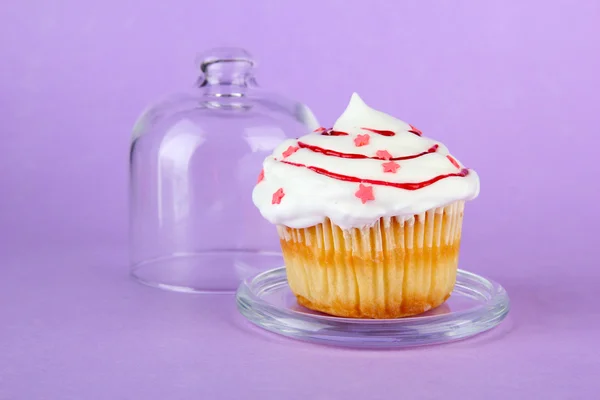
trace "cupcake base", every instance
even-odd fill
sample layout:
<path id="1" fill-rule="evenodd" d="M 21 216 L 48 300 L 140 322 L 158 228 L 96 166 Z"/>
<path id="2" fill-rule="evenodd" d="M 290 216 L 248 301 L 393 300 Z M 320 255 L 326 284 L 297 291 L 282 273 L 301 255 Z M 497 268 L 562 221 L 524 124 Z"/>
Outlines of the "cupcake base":
<path id="1" fill-rule="evenodd" d="M 340 317 L 363 318 L 395 318 L 420 314 L 440 305 L 448 298 L 455 284 L 458 260 L 463 209 L 463 201 L 406 219 L 400 218 L 382 218 L 373 226 L 361 229 L 342 230 L 328 220 L 319 225 L 303 229 L 294 229 L 282 226 L 278 227 L 289 283 L 300 304 L 311 309 Z"/>
<path id="2" fill-rule="evenodd" d="M 450 297 L 449 293 L 440 303 L 428 302 L 410 302 L 403 307 L 396 310 L 385 310 L 381 311 L 376 305 L 370 307 L 370 310 L 363 311 L 352 308 L 347 308 L 342 304 L 334 305 L 314 303 L 300 295 L 296 296 L 298 303 L 303 306 L 312 310 L 335 316 L 350 318 L 381 319 L 392 319 L 417 315 L 425 312 L 430 309 L 437 307 L 445 302 Z"/>

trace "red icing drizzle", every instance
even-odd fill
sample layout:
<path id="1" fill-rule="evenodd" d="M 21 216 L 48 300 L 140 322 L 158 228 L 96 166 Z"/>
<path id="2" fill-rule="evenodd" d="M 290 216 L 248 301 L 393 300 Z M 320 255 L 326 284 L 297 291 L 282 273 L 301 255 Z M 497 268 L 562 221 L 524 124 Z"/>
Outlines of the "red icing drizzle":
<path id="1" fill-rule="evenodd" d="M 371 132 L 384 136 L 389 136 L 387 137 L 394 136 L 395 136 L 395 133 L 393 131 L 385 130 L 379 130 L 368 128 L 362 127 L 361 129 L 370 131 Z"/>
<path id="2" fill-rule="evenodd" d="M 331 178 L 344 181 L 360 183 L 359 190 L 356 194 L 364 204 L 370 200 L 375 200 L 372 197 L 372 188 L 368 187 L 364 187 L 363 183 L 367 184 L 393 187 L 408 190 L 417 190 L 431 185 L 443 179 L 451 177 L 465 177 L 469 174 L 469 170 L 465 168 L 459 170 L 461 172 L 439 175 L 428 180 L 420 182 L 410 182 L 400 183 L 390 182 L 372 179 L 363 179 L 356 177 L 332 172 L 322 168 L 283 160 L 278 161 L 293 166 L 306 168 L 319 174 L 327 176 Z M 329 156 L 353 159 L 364 159 L 385 160 L 389 162 L 383 164 L 384 172 L 391 172 L 395 173 L 400 166 L 392 161 L 414 159 L 437 151 L 439 145 L 435 144 L 426 151 L 416 154 L 398 157 L 391 157 L 391 154 L 385 150 L 378 150 L 375 157 L 360 154 L 344 153 L 297 141 L 298 148 L 293 149 L 293 153 L 299 148 L 303 148 Z M 319 128 L 314 132 L 321 132 L 322 135 L 331 136 L 348 136 L 348 133 L 331 129 Z M 273 194 L 272 204 L 279 204 L 285 195 L 282 188 L 281 188 Z M 384 136 L 394 136 L 395 132 L 384 130 L 378 130 L 367 128 L 360 128 Z M 408 131 L 421 137 L 423 132 L 409 124 L 411 129 Z M 458 164 L 451 156 L 447 156 L 450 161 L 458 168 L 461 168 Z M 259 181 L 265 176 L 261 173 Z M 365 193 L 368 189 L 371 193 Z M 358 147 L 363 144 L 357 144 Z M 291 145 L 288 152 L 292 147 Z"/>
<path id="3" fill-rule="evenodd" d="M 463 169 L 458 173 L 454 173 L 439 175 L 426 181 L 410 183 L 399 183 L 370 179 L 362 179 L 357 177 L 334 173 L 322 168 L 281 160 L 282 163 L 298 167 L 303 167 L 315 172 L 329 177 L 334 179 L 351 182 L 364 183 L 375 185 L 389 186 L 407 190 L 417 190 L 428 186 L 440 180 L 451 177 L 463 177 L 467 176 L 469 172 L 468 169 Z"/>
<path id="4" fill-rule="evenodd" d="M 348 136 L 349 134 L 345 132 L 341 131 L 336 131 L 331 128 L 330 129 L 320 128 L 315 131 L 316 132 L 321 132 L 321 135 L 330 136 Z"/>
<path id="5" fill-rule="evenodd" d="M 410 124 L 408 125 L 412 128 L 408 131 L 418 136 L 422 136 L 422 131 L 421 131 L 412 125 Z"/>
<path id="6" fill-rule="evenodd" d="M 446 156 L 451 163 L 457 168 L 460 168 L 460 165 L 458 163 L 452 156 L 448 155 Z"/>
<path id="7" fill-rule="evenodd" d="M 362 159 L 387 160 L 392 161 L 405 160 L 417 158 L 428 154 L 436 152 L 439 146 L 436 144 L 434 145 L 426 151 L 417 154 L 405 156 L 387 158 L 387 156 L 383 157 L 379 156 L 371 157 L 366 155 L 360 154 L 348 153 L 344 153 L 329 149 L 323 148 L 298 141 L 297 143 L 300 148 L 303 148 L 330 156 L 341 157 L 339 158 Z"/>
<path id="8" fill-rule="evenodd" d="M 341 131 L 336 131 L 332 129 L 327 129 L 320 127 L 313 132 L 321 132 L 322 135 L 331 136 L 348 136 L 349 134 L 345 132 Z M 395 132 L 387 130 L 379 130 L 365 127 L 361 127 L 361 129 L 365 130 L 384 136 L 388 137 L 395 136 Z M 417 128 L 410 124 L 409 123 L 410 128 L 408 131 L 419 136 L 422 136 L 422 132 Z"/>
<path id="9" fill-rule="evenodd" d="M 345 132 L 342 131 L 328 130 L 323 133 L 322 134 L 322 135 L 333 136 L 348 136 L 349 134 Z"/>

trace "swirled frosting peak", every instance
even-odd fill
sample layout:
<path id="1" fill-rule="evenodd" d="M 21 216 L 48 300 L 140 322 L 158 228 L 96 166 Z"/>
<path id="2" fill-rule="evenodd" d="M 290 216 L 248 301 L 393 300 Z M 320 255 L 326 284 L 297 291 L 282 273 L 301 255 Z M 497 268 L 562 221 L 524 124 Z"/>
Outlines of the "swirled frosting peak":
<path id="1" fill-rule="evenodd" d="M 326 217 L 343 229 L 371 225 L 381 217 L 410 216 L 460 200 L 471 200 L 479 194 L 479 179 L 475 171 L 466 168 L 455 158 L 451 156 L 443 144 L 425 137 L 416 127 L 367 106 L 355 92 L 346 109 L 331 129 L 320 128 L 296 140 L 288 140 L 280 144 L 265 161 L 253 194 L 253 200 L 263 216 L 272 223 L 295 228 L 304 228 L 323 222 Z"/>

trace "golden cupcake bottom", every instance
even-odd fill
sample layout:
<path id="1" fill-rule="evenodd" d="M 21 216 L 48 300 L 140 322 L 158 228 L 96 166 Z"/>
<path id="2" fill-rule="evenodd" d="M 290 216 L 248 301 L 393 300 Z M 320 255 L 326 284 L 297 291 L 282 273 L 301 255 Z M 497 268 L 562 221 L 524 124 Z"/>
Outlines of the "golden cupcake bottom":
<path id="1" fill-rule="evenodd" d="M 329 221 L 301 230 L 278 225 L 278 230 L 287 271 L 288 282 L 299 303 L 310 309 L 341 317 L 364 318 L 396 318 L 420 314 L 440 305 L 450 296 L 456 280 L 464 202 L 461 201 L 408 218 L 391 217 L 379 219 L 372 227 L 343 230 Z"/>

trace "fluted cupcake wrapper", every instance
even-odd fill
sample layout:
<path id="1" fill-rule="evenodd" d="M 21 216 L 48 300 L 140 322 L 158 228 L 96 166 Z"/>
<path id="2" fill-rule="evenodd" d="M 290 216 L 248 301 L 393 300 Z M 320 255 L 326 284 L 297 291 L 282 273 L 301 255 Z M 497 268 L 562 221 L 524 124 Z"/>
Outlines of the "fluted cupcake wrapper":
<path id="1" fill-rule="evenodd" d="M 393 318 L 418 314 L 442 304 L 449 296 L 455 284 L 464 206 L 464 202 L 460 201 L 444 207 L 437 208 L 409 218 L 397 217 L 382 218 L 369 227 L 344 230 L 327 220 L 323 223 L 309 228 L 295 229 L 283 226 L 278 227 L 290 287 L 301 304 L 311 309 L 342 317 L 371 318 Z"/>

